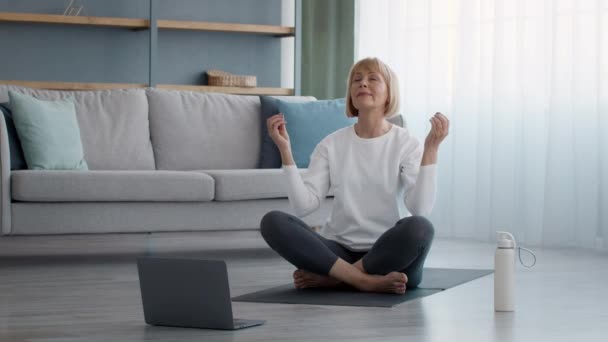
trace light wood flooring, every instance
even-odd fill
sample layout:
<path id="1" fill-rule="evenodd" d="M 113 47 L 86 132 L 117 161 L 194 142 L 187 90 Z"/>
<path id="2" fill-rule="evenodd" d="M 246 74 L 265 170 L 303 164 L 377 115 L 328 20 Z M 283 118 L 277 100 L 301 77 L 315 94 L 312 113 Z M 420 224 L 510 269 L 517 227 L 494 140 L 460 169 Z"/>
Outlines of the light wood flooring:
<path id="1" fill-rule="evenodd" d="M 156 327 L 144 324 L 135 260 L 137 256 L 149 252 L 165 255 L 184 255 L 227 260 L 232 296 L 283 284 L 290 281 L 293 268 L 266 246 L 256 231 L 219 232 L 124 235 L 25 237 L 0 238 L 0 341 L 71 341 L 368 341 L 568 341 L 608 341 L 608 254 L 587 250 L 553 249 L 535 249 L 538 259 L 537 265 L 530 270 L 518 266 L 516 311 L 512 313 L 495 313 L 493 309 L 493 276 L 488 276 L 422 299 L 407 302 L 392 308 L 373 308 L 247 303 L 234 302 L 235 317 L 268 320 L 265 325 L 238 331 L 225 331 Z M 427 262 L 428 267 L 478 268 L 493 268 L 493 244 L 466 241 L 436 239 Z"/>

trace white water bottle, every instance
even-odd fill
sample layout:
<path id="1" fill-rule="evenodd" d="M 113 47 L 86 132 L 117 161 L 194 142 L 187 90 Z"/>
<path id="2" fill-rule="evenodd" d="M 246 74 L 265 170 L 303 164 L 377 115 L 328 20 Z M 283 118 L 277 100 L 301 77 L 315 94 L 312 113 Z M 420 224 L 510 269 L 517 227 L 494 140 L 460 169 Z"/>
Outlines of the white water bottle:
<path id="1" fill-rule="evenodd" d="M 498 241 L 495 256 L 494 285 L 494 303 L 495 311 L 514 311 L 515 291 L 515 254 L 516 242 L 514 237 L 511 233 L 498 231 Z"/>

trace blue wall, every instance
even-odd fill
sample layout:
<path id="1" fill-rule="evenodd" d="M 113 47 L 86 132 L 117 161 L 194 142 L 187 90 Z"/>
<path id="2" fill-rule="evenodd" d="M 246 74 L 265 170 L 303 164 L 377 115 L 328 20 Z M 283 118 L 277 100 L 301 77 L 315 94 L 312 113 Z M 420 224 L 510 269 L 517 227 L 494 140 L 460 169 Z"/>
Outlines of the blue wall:
<path id="1" fill-rule="evenodd" d="M 133 31 L 128 29 L 61 25 L 0 23 L 0 38 L 2 45 L 0 56 L 0 79 L 11 80 L 134 83 L 147 83 L 149 79 L 150 30 Z M 188 84 L 205 84 L 204 71 L 208 69 L 220 69 L 235 73 L 257 75 L 259 86 L 280 87 L 280 39 L 268 36 L 218 32 L 158 30 L 155 76 L 155 83 Z M 214 21 L 253 24 L 280 25 L 282 0 L 154 0 L 157 19 Z M 150 17 L 150 0 L 83 0 L 88 15 L 97 16 L 145 18 Z M 67 0 L 0 0 L 0 11 L 57 14 L 62 14 Z"/>

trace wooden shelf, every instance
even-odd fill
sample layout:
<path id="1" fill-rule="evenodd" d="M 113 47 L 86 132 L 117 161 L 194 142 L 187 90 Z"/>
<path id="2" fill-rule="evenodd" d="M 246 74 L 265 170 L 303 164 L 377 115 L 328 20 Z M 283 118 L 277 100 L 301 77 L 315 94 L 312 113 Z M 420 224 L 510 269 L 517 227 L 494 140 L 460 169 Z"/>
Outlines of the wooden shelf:
<path id="1" fill-rule="evenodd" d="M 194 30 L 244 33 L 259 34 L 272 35 L 282 37 L 294 36 L 295 32 L 295 27 L 264 25 L 243 24 L 223 23 L 212 22 L 190 21 L 164 20 L 157 20 L 158 29 Z"/>
<path id="2" fill-rule="evenodd" d="M 107 17 L 81 16 L 71 16 L 48 14 L 22 13 L 12 12 L 0 12 L 0 22 L 35 23 L 80 25 L 97 26 L 118 27 L 136 29 L 146 29 L 150 27 L 150 21 L 147 19 L 131 18 Z M 157 20 L 158 29 L 194 30 L 224 32 L 246 33 L 272 35 L 282 37 L 294 36 L 296 28 L 284 26 L 224 23 L 196 21 L 166 20 Z"/>
<path id="3" fill-rule="evenodd" d="M 282 95 L 289 96 L 294 95 L 294 89 L 288 88 L 251 87 L 253 88 L 241 87 L 232 87 L 210 86 L 182 85 L 160 84 L 156 88 L 190 91 L 211 92 L 246 95 Z"/>
<path id="4" fill-rule="evenodd" d="M 144 88 L 148 86 L 145 84 L 113 83 L 94 83 L 72 82 L 50 82 L 28 81 L 6 81 L 0 80 L 0 84 L 6 84 L 27 87 L 41 89 L 64 90 L 106 90 L 111 89 L 134 88 Z"/>
<path id="5" fill-rule="evenodd" d="M 149 19 L 109 17 L 71 16 L 48 14 L 22 13 L 10 12 L 0 12 L 0 22 L 55 24 L 114 27 L 134 29 L 149 29 L 151 25 Z M 174 20 L 156 20 L 158 29 L 166 29 L 240 33 L 269 35 L 277 37 L 290 37 L 295 35 L 295 28 L 286 26 L 262 25 Z M 10 81 L 0 81 L 0 84 L 7 84 L 42 89 L 65 90 L 98 90 L 128 88 L 146 88 L 148 84 L 105 83 L 20 81 L 8 80 Z M 157 88 L 194 91 L 249 95 L 283 95 L 288 96 L 296 94 L 293 88 L 247 87 L 230 87 L 160 84 Z"/>
<path id="6" fill-rule="evenodd" d="M 13 12 L 0 12 L 0 22 L 34 23 L 60 24 L 79 25 L 117 27 L 135 29 L 145 29 L 149 28 L 150 24 L 149 20 L 145 19 L 128 18 L 108 17 L 76 16 L 70 16 L 46 14 L 14 13 Z"/>
<path id="7" fill-rule="evenodd" d="M 76 82 L 52 82 L 30 81 L 0 80 L 0 84 L 5 84 L 40 89 L 63 90 L 103 90 L 114 89 L 137 88 L 147 88 L 148 84 L 116 83 L 98 83 Z M 208 86 L 186 85 L 160 84 L 156 88 L 189 91 L 210 92 L 234 94 L 249 95 L 280 95 L 289 96 L 294 95 L 294 89 L 288 88 L 254 87 L 230 87 Z"/>

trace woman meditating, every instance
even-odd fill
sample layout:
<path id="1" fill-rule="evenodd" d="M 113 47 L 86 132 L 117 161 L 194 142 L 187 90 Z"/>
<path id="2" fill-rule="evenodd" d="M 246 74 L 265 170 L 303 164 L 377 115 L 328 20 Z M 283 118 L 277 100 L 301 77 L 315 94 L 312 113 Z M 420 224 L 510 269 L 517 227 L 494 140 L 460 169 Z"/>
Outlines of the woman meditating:
<path id="1" fill-rule="evenodd" d="M 399 106 L 399 93 L 396 75 L 389 67 L 377 58 L 366 58 L 356 63 L 350 70 L 346 98 L 346 115 L 357 118 L 356 124 L 336 131 L 323 139 L 315 148 L 311 156 L 308 171 L 303 177 L 298 171 L 293 158 L 285 119 L 281 113 L 267 119 L 268 132 L 281 154 L 289 201 L 297 217 L 280 211 L 273 211 L 265 215 L 261 222 L 261 234 L 269 246 L 298 269 L 292 274 L 296 288 L 329 287 L 348 284 L 362 291 L 394 293 L 400 294 L 419 285 L 422 278 L 423 266 L 434 236 L 434 226 L 422 215 L 428 215 L 434 204 L 436 189 L 436 165 L 439 146 L 448 133 L 449 121 L 442 113 L 436 113 L 430 120 L 432 127 L 422 146 L 406 129 L 389 123 L 385 118 L 395 114 Z M 331 187 L 335 193 L 331 214 L 318 234 L 299 218 L 309 214 L 318 208 Z M 405 217 L 401 204 L 405 205 L 411 216 Z"/>

